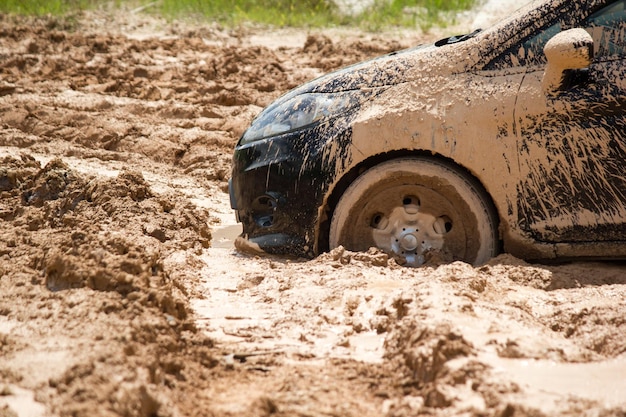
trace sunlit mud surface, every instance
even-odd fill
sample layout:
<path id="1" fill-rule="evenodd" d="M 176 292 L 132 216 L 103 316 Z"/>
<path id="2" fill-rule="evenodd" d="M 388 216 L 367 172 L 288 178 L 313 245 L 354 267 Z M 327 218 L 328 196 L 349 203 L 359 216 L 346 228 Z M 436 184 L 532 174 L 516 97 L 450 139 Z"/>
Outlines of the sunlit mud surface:
<path id="1" fill-rule="evenodd" d="M 477 268 L 461 263 L 411 269 L 400 267 L 379 252 L 351 253 L 340 248 L 309 261 L 259 257 L 239 253 L 232 248 L 239 230 L 228 204 L 227 186 L 232 150 L 238 137 L 261 108 L 290 88 L 330 70 L 381 54 L 436 38 L 436 34 L 390 34 L 267 32 L 252 29 L 229 32 L 212 26 L 172 25 L 129 14 L 123 16 L 91 15 L 73 22 L 0 18 L 0 416 L 419 416 L 622 416 L 626 414 L 626 265 L 622 263 L 572 263 L 560 265 L 531 265 L 504 254 Z"/>

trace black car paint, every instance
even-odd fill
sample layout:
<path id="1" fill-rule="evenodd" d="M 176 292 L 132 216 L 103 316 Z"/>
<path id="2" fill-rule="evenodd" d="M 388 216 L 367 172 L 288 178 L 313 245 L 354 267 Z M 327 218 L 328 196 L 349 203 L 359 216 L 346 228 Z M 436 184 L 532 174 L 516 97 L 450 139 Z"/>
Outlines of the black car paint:
<path id="1" fill-rule="evenodd" d="M 330 185 L 334 180 L 336 168 L 348 164 L 350 155 L 347 150 L 351 137 L 351 123 L 361 105 L 357 105 L 354 110 L 306 128 L 273 136 L 247 144 L 237 146 L 233 159 L 233 175 L 230 183 L 231 205 L 237 212 L 237 216 L 243 225 L 243 234 L 252 242 L 256 243 L 267 253 L 312 257 L 316 254 L 316 230 L 319 211 Z M 267 111 L 300 94 L 313 93 L 334 93 L 340 91 L 353 91 L 360 96 L 360 102 L 365 102 L 391 85 L 405 82 L 401 75 L 405 66 L 410 65 L 410 60 L 402 56 L 420 50 L 420 46 L 405 51 L 395 52 L 377 59 L 354 65 L 319 78 L 292 91 L 270 106 Z M 325 152 L 330 147 L 335 147 L 337 151 Z"/>
<path id="2" fill-rule="evenodd" d="M 231 181 L 232 204 L 238 211 L 238 217 L 244 226 L 243 233 L 252 241 L 256 243 L 268 253 L 289 253 L 296 256 L 313 256 L 312 231 L 314 230 L 317 211 L 328 188 L 332 174 L 327 168 L 339 161 L 324 161 L 320 156 L 328 144 L 326 138 L 329 132 L 338 144 L 348 144 L 350 137 L 350 115 L 332 120 L 307 131 L 305 136 L 303 131 L 290 132 L 239 148 L 233 161 L 233 169 L 240 173 Z M 308 158 L 313 162 L 305 165 L 302 161 Z M 338 152 L 337 158 L 345 152 Z"/>

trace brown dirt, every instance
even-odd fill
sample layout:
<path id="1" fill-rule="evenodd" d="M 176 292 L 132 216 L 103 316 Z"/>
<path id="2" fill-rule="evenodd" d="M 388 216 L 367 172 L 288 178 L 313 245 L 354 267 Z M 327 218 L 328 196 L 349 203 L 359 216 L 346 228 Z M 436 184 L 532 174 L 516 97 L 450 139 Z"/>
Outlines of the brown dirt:
<path id="1" fill-rule="evenodd" d="M 381 253 L 352 254 L 339 248 L 312 261 L 261 258 L 235 253 L 231 241 L 237 230 L 225 193 L 233 145 L 256 113 L 283 92 L 326 71 L 433 38 L 419 33 L 374 35 L 360 33 L 244 30 L 229 32 L 216 27 L 165 23 L 128 14 L 121 16 L 88 14 L 71 25 L 54 19 L 29 20 L 0 17 L 0 416 L 412 416 L 417 415 L 454 416 L 626 416 L 626 267 L 621 263 L 575 263 L 555 266 L 531 265 L 503 254 L 479 269 L 462 263 L 413 269 L 401 268 Z"/>

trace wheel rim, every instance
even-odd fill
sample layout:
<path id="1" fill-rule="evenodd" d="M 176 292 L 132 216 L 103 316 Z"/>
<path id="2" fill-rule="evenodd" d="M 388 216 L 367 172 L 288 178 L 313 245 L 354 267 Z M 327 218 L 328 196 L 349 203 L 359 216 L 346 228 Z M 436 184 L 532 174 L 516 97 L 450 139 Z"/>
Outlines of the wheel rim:
<path id="1" fill-rule="evenodd" d="M 373 221 L 372 228 L 373 239 L 377 247 L 399 259 L 403 259 L 405 264 L 411 266 L 422 265 L 425 261 L 425 254 L 433 250 L 441 250 L 444 244 L 445 226 L 441 225 L 443 218 L 437 218 L 430 214 L 420 213 L 418 207 L 412 207 L 407 204 L 392 210 L 388 216 L 376 215 Z"/>
<path id="2" fill-rule="evenodd" d="M 400 179 L 379 183 L 366 193 L 352 211 L 350 218 L 343 230 L 341 239 L 348 250 L 366 250 L 370 247 L 374 246 L 389 254 L 401 264 L 408 266 L 419 266 L 425 263 L 431 254 L 440 253 L 446 260 L 463 259 L 474 250 L 466 239 L 468 227 L 472 227 L 472 215 L 463 207 L 450 201 L 446 196 L 430 187 L 418 185 L 408 185 Z"/>
<path id="3" fill-rule="evenodd" d="M 329 244 L 332 249 L 340 245 L 351 251 L 365 251 L 372 247 L 382 249 L 402 264 L 416 266 L 428 262 L 437 264 L 459 260 L 477 265 L 483 263 L 498 253 L 498 217 L 489 200 L 489 196 L 473 178 L 456 166 L 426 157 L 408 157 L 385 161 L 365 171 L 350 184 L 337 203 L 332 214 L 329 231 Z"/>

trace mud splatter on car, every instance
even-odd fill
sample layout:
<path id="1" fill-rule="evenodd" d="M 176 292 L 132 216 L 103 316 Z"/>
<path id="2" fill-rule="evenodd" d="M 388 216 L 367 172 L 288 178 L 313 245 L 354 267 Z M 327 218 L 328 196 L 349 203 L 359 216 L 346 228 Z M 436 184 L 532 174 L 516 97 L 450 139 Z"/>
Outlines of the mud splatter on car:
<path id="1" fill-rule="evenodd" d="M 265 252 L 311 257 L 340 245 L 359 252 L 377 246 L 405 265 L 423 265 L 429 252 L 440 251 L 450 259 L 480 264 L 503 250 L 527 259 L 548 259 L 560 257 L 626 257 L 626 181 L 623 176 L 625 108 L 626 13 L 623 0 L 553 1 L 534 1 L 504 21 L 486 29 L 397 52 L 326 75 L 288 93 L 262 112 L 243 135 L 235 151 L 230 201 L 243 225 L 243 238 Z"/>

